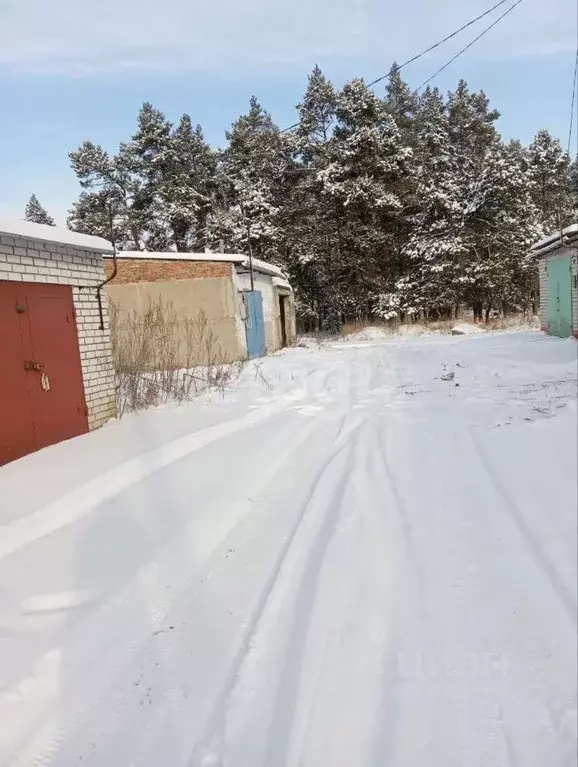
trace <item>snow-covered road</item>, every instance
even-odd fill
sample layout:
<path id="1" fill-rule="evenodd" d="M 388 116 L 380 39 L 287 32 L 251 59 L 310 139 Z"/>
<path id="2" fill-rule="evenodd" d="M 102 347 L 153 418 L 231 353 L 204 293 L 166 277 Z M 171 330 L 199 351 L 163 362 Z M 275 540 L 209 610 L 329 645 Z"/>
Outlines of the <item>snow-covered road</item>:
<path id="1" fill-rule="evenodd" d="M 208 396 L 186 407 L 160 409 L 124 419 L 93 434 L 48 449 L 0 469 L 0 765 L 72 767 L 569 767 L 576 764 L 576 553 L 577 476 L 576 344 L 531 332 L 331 345 L 294 349 L 247 368 L 234 392 Z"/>

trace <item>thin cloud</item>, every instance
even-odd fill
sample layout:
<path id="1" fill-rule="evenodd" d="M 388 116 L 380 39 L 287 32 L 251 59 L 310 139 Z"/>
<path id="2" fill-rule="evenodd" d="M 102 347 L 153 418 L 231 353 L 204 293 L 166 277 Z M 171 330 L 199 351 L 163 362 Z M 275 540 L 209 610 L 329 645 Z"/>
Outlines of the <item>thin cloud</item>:
<path id="1" fill-rule="evenodd" d="M 79 0 L 3 0 L 0 10 L 0 26 L 3 30 L 0 66 L 18 71 L 86 76 L 118 71 L 158 71 L 253 72 L 261 67 L 302 70 L 316 61 L 358 61 L 370 77 L 374 67 L 405 58 L 489 6 L 490 0 L 446 0 L 442 8 L 431 0 L 410 0 L 398 9 L 380 0 L 294 0 L 290 3 L 276 0 L 161 0 L 102 0 L 97 4 Z M 574 0 L 526 0 L 470 54 L 485 59 L 551 54 L 575 49 L 575 31 L 572 27 Z M 452 51 L 443 49 L 441 57 Z"/>

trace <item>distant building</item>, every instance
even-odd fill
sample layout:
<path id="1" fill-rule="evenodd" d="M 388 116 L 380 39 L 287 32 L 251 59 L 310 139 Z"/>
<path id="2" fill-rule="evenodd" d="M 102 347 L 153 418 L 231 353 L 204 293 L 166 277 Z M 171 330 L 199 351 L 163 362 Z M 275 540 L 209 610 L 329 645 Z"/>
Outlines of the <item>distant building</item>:
<path id="1" fill-rule="evenodd" d="M 561 337 L 578 336 L 578 224 L 574 224 L 539 241 L 531 248 L 530 256 L 538 261 L 540 292 L 540 309 L 541 329 L 550 334 Z"/>
<path id="2" fill-rule="evenodd" d="M 170 305 L 177 318 L 185 324 L 198 322 L 201 317 L 210 330 L 211 336 L 218 349 L 219 360 L 227 362 L 258 357 L 282 348 L 295 338 L 295 309 L 293 291 L 281 269 L 257 259 L 253 259 L 253 292 L 251 287 L 250 259 L 245 255 L 214 253 L 138 252 L 123 251 L 117 254 L 117 273 L 107 286 L 108 297 L 120 314 L 126 318 L 127 314 L 137 317 L 154 304 Z M 113 258 L 106 257 L 107 276 L 112 277 L 114 265 Z M 184 368 L 187 364 L 186 353 L 183 347 L 180 363 Z"/>

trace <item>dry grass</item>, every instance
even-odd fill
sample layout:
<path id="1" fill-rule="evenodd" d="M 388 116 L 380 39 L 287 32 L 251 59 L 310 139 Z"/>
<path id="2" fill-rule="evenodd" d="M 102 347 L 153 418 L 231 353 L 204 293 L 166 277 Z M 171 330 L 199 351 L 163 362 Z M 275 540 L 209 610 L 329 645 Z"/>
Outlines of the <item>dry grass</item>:
<path id="1" fill-rule="evenodd" d="M 385 331 L 387 328 L 387 323 L 380 323 L 379 321 L 373 322 L 363 321 L 347 322 L 342 326 L 341 335 L 345 337 L 346 336 L 356 334 L 368 327 L 382 327 Z"/>
<path id="2" fill-rule="evenodd" d="M 540 324 L 538 317 L 522 314 L 513 315 L 509 317 L 493 317 L 486 323 L 474 323 L 472 315 L 465 313 L 461 318 L 455 319 L 428 321 L 421 321 L 413 323 L 401 323 L 393 321 L 364 321 L 346 323 L 341 330 L 341 336 L 345 337 L 361 333 L 369 329 L 373 329 L 384 335 L 418 335 L 428 333 L 450 333 L 455 324 L 475 324 L 486 330 L 491 331 L 514 329 L 539 328 Z"/>
<path id="3" fill-rule="evenodd" d="M 244 361 L 231 363 L 226 359 L 221 346 L 204 313 L 200 311 L 194 319 L 183 319 L 178 316 L 171 303 L 164 302 L 162 298 L 149 304 L 143 313 L 123 312 L 111 301 L 109 309 L 113 357 L 117 379 L 117 406 L 119 415 L 169 402 L 185 402 L 208 390 L 223 390 L 240 375 Z"/>
<path id="4" fill-rule="evenodd" d="M 485 327 L 489 330 L 527 329 L 525 328 L 540 329 L 540 320 L 539 316 L 517 314 L 506 318 L 501 317 L 491 318 Z"/>
<path id="5" fill-rule="evenodd" d="M 425 322 L 405 323 L 381 321 L 376 321 L 356 322 L 346 323 L 341 330 L 341 335 L 344 337 L 357 334 L 370 328 L 377 330 L 385 335 L 416 335 L 427 332 L 450 332 L 452 328 L 459 320 L 441 320 Z"/>

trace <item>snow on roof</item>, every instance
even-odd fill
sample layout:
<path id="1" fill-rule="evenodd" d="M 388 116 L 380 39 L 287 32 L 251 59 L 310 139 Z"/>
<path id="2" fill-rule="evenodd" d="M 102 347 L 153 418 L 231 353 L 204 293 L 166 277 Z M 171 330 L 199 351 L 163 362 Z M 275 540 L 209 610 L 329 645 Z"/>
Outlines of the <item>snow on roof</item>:
<path id="1" fill-rule="evenodd" d="M 38 224 L 14 218 L 2 218 L 0 220 L 0 233 L 9 236 L 62 244 L 97 252 L 112 253 L 113 249 L 112 244 L 103 238 L 74 232 L 64 228 Z"/>
<path id="2" fill-rule="evenodd" d="M 274 277 L 272 281 L 274 287 L 277 287 L 292 291 L 291 285 L 290 285 L 288 281 L 280 277 Z"/>
<path id="3" fill-rule="evenodd" d="M 242 254 L 230 254 L 214 252 L 195 253 L 189 252 L 177 252 L 119 251 L 116 258 L 123 259 L 170 260 L 198 261 L 227 262 L 237 264 L 248 270 L 249 268 L 249 257 Z M 285 278 L 284 272 L 278 267 L 256 258 L 252 258 L 254 270 L 264 274 Z"/>
<path id="4" fill-rule="evenodd" d="M 256 258 L 252 258 L 254 270 L 267 275 L 276 277 L 285 278 L 284 272 L 278 267 L 274 265 Z M 242 264 L 245 269 L 249 270 L 250 266 L 248 257 L 244 257 L 243 264 Z"/>
<path id="5" fill-rule="evenodd" d="M 562 233 L 562 239 L 568 239 L 573 240 L 578 237 L 578 224 L 573 224 L 566 227 L 561 232 L 559 231 L 551 234 L 543 238 L 532 246 L 530 250 L 531 255 L 537 255 L 541 252 L 560 243 Z"/>

